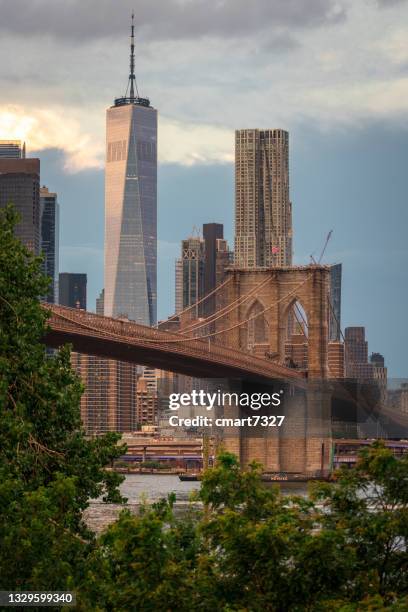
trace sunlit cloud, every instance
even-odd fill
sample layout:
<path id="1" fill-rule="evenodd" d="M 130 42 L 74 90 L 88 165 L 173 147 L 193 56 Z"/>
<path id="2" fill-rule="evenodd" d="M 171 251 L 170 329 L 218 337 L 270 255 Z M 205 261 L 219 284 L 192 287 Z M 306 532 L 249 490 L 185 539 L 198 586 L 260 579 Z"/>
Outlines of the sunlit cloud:
<path id="1" fill-rule="evenodd" d="M 38 154 L 45 149 L 61 149 L 64 153 L 64 169 L 70 173 L 95 168 L 104 168 L 104 130 L 102 109 L 100 120 L 93 125 L 89 123 L 86 111 L 79 114 L 73 111 L 56 109 L 31 109 L 27 110 L 20 106 L 0 106 L 0 138 L 8 138 L 19 139 L 27 143 L 27 151 L 34 151 Z M 233 158 L 233 132 L 221 127 L 185 123 L 165 118 L 159 118 L 159 162 L 164 163 L 175 163 L 189 166 L 199 163 L 230 162 Z"/>
<path id="2" fill-rule="evenodd" d="M 163 163 L 177 163 L 189 166 L 199 163 L 233 162 L 233 131 L 225 128 L 216 126 L 187 123 L 162 118 L 159 125 L 159 160 Z"/>
<path id="3" fill-rule="evenodd" d="M 35 109 L 25 110 L 22 106 L 7 105 L 0 108 L 0 137 L 5 139 L 9 138 L 22 140 L 27 143 L 28 150 L 38 152 L 45 149 L 54 148 L 63 150 L 65 154 L 65 169 L 69 172 L 75 172 L 86 169 L 102 167 L 103 161 L 103 149 L 100 142 L 95 141 L 91 134 L 84 130 L 79 122 L 74 118 L 67 115 L 63 110 Z"/>

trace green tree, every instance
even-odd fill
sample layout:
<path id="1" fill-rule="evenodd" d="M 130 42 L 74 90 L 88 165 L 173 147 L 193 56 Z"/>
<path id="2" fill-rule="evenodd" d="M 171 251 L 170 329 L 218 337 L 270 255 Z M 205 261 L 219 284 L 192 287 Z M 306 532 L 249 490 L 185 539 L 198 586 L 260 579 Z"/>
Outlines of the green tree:
<path id="1" fill-rule="evenodd" d="M 46 281 L 40 271 L 40 260 L 29 253 L 13 235 L 16 217 L 11 207 L 0 212 L 0 584 L 2 589 L 75 590 L 78 596 L 77 610 L 119 612 L 217 611 L 224 612 L 328 612 L 408 611 L 408 457 L 398 460 L 380 442 L 362 452 L 356 468 L 339 472 L 334 483 L 312 484 L 309 497 L 282 496 L 277 486 L 266 488 L 261 480 L 261 466 L 253 464 L 243 471 L 233 455 L 222 452 L 215 467 L 206 471 L 196 498 L 203 505 L 178 519 L 172 496 L 151 506 L 144 505 L 137 516 L 126 511 L 98 538 L 87 529 L 81 518 L 90 498 L 102 495 L 109 501 L 122 501 L 117 489 L 122 477 L 103 468 L 124 452 L 115 434 L 87 441 L 81 428 L 79 402 L 83 387 L 70 365 L 69 351 L 66 347 L 53 356 L 47 356 L 42 342 L 47 326 L 47 312 L 37 299 L 46 292 Z"/>
<path id="2" fill-rule="evenodd" d="M 205 472 L 197 497 L 206 509 L 178 520 L 173 514 L 173 500 L 164 501 L 136 516 L 125 512 L 99 539 L 97 553 L 104 562 L 105 609 L 119 611 L 223 611 L 320 612 L 399 611 L 408 609 L 407 550 L 406 482 L 408 474 L 407 460 L 398 461 L 380 444 L 362 454 L 356 469 L 340 472 L 336 482 L 313 485 L 310 498 L 281 496 L 278 486 L 266 488 L 260 478 L 260 466 L 254 464 L 245 471 L 241 470 L 235 457 L 228 453 L 220 454 L 216 467 Z"/>
<path id="3" fill-rule="evenodd" d="M 94 545 L 94 537 L 82 521 L 82 514 L 90 498 L 102 495 L 109 501 L 120 501 L 118 486 L 121 476 L 103 469 L 125 450 L 117 445 L 119 436 L 112 434 L 93 440 L 87 440 L 81 427 L 79 403 L 83 389 L 79 379 L 70 367 L 70 352 L 67 346 L 52 356 L 47 355 L 42 340 L 46 332 L 48 311 L 39 304 L 39 295 L 45 295 L 48 281 L 41 272 L 41 259 L 32 255 L 13 234 L 18 218 L 12 207 L 0 210 L 0 407 L 0 583 L 2 589 L 64 589 L 75 584 L 84 567 L 84 560 Z"/>

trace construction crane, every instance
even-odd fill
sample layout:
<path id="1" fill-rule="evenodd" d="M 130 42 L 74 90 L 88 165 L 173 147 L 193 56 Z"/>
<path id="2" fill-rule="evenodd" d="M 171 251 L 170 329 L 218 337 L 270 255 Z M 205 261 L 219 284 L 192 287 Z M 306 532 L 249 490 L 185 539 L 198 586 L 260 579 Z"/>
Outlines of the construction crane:
<path id="1" fill-rule="evenodd" d="M 328 243 L 329 242 L 333 232 L 333 230 L 330 230 L 327 236 L 322 250 L 318 261 L 316 262 L 315 258 L 314 257 L 314 253 L 310 255 L 310 257 L 312 261 L 313 264 L 318 265 L 320 264 L 326 250 Z"/>

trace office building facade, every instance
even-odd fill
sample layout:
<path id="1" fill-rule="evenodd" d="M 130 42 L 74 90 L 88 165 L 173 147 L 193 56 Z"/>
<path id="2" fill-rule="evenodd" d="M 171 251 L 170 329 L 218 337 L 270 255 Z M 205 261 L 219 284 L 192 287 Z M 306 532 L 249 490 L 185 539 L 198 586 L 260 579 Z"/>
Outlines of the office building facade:
<path id="1" fill-rule="evenodd" d="M 365 338 L 365 328 L 361 326 L 357 327 L 347 327 L 345 330 L 345 341 L 344 345 L 345 357 L 345 371 L 346 377 L 365 381 L 373 379 L 373 366 L 368 361 L 368 343 Z"/>
<path id="2" fill-rule="evenodd" d="M 204 295 L 208 295 L 225 280 L 225 270 L 233 264 L 233 254 L 230 250 L 223 234 L 223 225 L 218 223 L 208 223 L 203 225 L 203 235 L 205 250 L 204 279 Z M 204 301 L 203 308 L 203 313 L 206 317 L 210 315 L 216 310 L 217 304 L 217 297 L 215 293 Z"/>
<path id="3" fill-rule="evenodd" d="M 176 304 L 180 310 L 193 305 L 203 297 L 205 283 L 204 279 L 205 267 L 205 242 L 200 236 L 184 239 L 181 244 L 181 258 L 176 261 Z M 200 304 L 194 312 L 195 317 L 202 314 L 202 305 Z"/>
<path id="4" fill-rule="evenodd" d="M 49 303 L 57 303 L 59 295 L 58 286 L 59 264 L 59 224 L 60 218 L 57 194 L 49 191 L 47 187 L 44 186 L 40 188 L 40 207 L 41 229 L 41 252 L 44 259 L 43 264 L 43 270 L 50 280 L 50 284 L 48 293 L 45 297 L 45 301 Z"/>
<path id="5" fill-rule="evenodd" d="M 289 192 L 289 133 L 280 129 L 261 130 L 257 129 L 244 129 L 235 131 L 235 247 L 234 260 L 236 266 L 252 268 L 261 267 L 288 266 L 292 265 L 292 216 Z"/>
<path id="6" fill-rule="evenodd" d="M 59 304 L 73 308 L 77 308 L 86 310 L 87 306 L 87 275 L 83 273 L 59 273 Z"/>
<path id="7" fill-rule="evenodd" d="M 329 340 L 333 342 L 338 342 L 341 338 L 341 295 L 342 273 L 342 264 L 338 264 L 330 266 L 330 280 L 329 301 L 330 299 L 329 308 Z"/>
<path id="8" fill-rule="evenodd" d="M 37 256 L 40 252 L 41 229 L 40 224 L 40 160 L 35 158 L 28 159 L 20 158 L 0 157 L 0 208 L 12 203 L 20 216 L 20 220 L 16 226 L 15 231 L 16 235 L 28 249 L 30 249 Z"/>

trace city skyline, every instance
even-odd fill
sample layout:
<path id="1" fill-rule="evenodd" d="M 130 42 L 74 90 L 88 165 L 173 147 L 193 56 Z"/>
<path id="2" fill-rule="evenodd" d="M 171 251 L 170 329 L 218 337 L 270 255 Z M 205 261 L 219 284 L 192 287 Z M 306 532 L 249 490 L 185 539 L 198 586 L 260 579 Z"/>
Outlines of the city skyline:
<path id="1" fill-rule="evenodd" d="M 198 103 L 194 85 L 198 80 L 188 71 L 184 82 L 191 92 L 188 104 L 174 106 L 186 91 L 177 83 L 178 95 L 163 82 L 160 91 L 151 45 L 164 45 L 155 40 L 145 48 L 146 34 L 139 60 L 144 86 L 168 115 L 178 116 L 177 121 L 192 121 L 198 131 L 180 130 L 195 140 L 191 150 L 196 156 L 194 164 L 178 152 L 175 158 L 161 154 L 159 243 L 161 304 L 159 319 L 171 312 L 173 291 L 169 281 L 174 275 L 167 262 L 173 266 L 180 240 L 190 232 L 193 224 L 215 221 L 224 224 L 226 236 L 231 244 L 233 129 L 266 125 L 288 129 L 291 136 L 291 180 L 294 208 L 295 262 L 308 263 L 311 252 L 318 254 L 328 230 L 334 228 L 332 241 L 326 255 L 330 263 L 343 262 L 344 280 L 343 305 L 344 325 L 365 325 L 371 349 L 385 353 L 391 371 L 404 376 L 403 353 L 400 329 L 403 325 L 403 304 L 406 298 L 404 266 L 407 259 L 404 237 L 406 183 L 403 161 L 408 149 L 407 133 L 400 126 L 405 118 L 404 85 L 404 45 L 397 31 L 407 9 L 404 3 L 388 8 L 355 6 L 335 19 L 324 12 L 321 22 L 328 23 L 332 42 L 327 50 L 337 57 L 325 58 L 332 70 L 322 68 L 323 33 L 317 24 L 319 11 L 314 2 L 311 18 L 292 31 L 308 62 L 320 48 L 318 60 L 307 84 L 312 92 L 314 79 L 321 79 L 317 97 L 327 91 L 326 118 L 316 111 L 317 105 L 303 104 L 304 79 L 300 83 L 299 97 L 285 106 L 282 97 L 288 94 L 289 81 L 298 87 L 297 70 L 288 72 L 284 80 L 273 78 L 275 97 L 262 92 L 265 102 L 260 103 L 259 88 L 247 89 L 241 80 L 249 104 L 243 106 L 237 76 L 244 77 L 246 65 L 232 74 L 230 82 L 217 87 L 205 82 L 206 104 Z M 62 220 L 61 271 L 85 271 L 93 285 L 89 293 L 90 308 L 102 287 L 101 202 L 101 172 L 84 164 L 75 167 L 76 173 L 67 175 L 63 168 L 71 138 L 58 142 L 49 137 L 49 120 L 41 142 L 42 182 L 60 195 Z M 338 95 L 338 103 L 333 104 L 333 80 L 347 63 L 340 53 L 346 25 L 351 37 L 364 17 L 369 17 L 370 28 L 363 31 L 361 61 L 352 65 L 352 75 L 367 76 L 361 66 L 369 43 L 378 40 L 372 62 L 388 73 L 390 97 L 371 95 L 372 107 L 361 105 L 362 94 L 352 96 L 351 79 Z M 89 79 L 89 50 L 82 38 L 73 62 L 81 55 L 85 64 L 75 77 L 67 102 L 67 120 L 72 116 L 72 96 L 80 78 Z M 103 122 L 103 101 L 101 114 L 84 106 L 73 133 L 79 143 L 78 124 L 84 138 L 96 121 Z M 208 139 L 215 118 L 213 105 L 208 98 L 221 99 L 229 88 L 229 103 L 219 108 L 217 137 Z M 99 97 L 108 103 L 112 92 L 111 74 L 120 86 L 122 75 L 108 68 L 102 78 L 106 82 Z M 360 91 L 381 92 L 381 75 L 360 81 Z M 185 35 L 178 46 L 175 38 L 170 36 L 174 53 L 165 55 L 170 67 L 179 57 L 180 49 L 187 44 Z M 296 46 L 291 50 L 280 49 L 280 57 L 286 57 L 293 70 L 297 51 Z M 259 71 L 251 76 L 253 83 L 268 75 L 266 62 L 260 62 Z M 73 219 L 80 206 L 84 211 L 83 227 L 79 228 Z M 268 67 L 278 71 L 279 59 L 273 52 Z M 92 39 L 96 49 L 103 38 L 97 27 Z M 5 122 L 4 105 L 0 126 L 19 127 L 21 123 Z M 13 99 L 17 109 L 22 85 L 18 83 Z M 250 46 L 258 25 L 254 24 L 245 42 Z M 92 138 L 81 150 L 88 155 L 94 145 Z M 64 36 L 62 54 L 70 47 L 69 34 Z M 22 134 L 9 130 L 3 137 L 22 138 Z M 169 144 L 168 125 L 163 125 L 163 140 Z M 27 138 L 29 156 L 34 155 L 34 142 Z M 106 49 L 104 57 L 117 56 L 114 47 Z M 120 39 L 116 21 L 112 26 L 112 36 Z M 383 37 L 376 35 L 385 22 L 388 28 Z M 11 18 L 10 35 L 19 36 Z M 275 20 L 282 25 L 285 16 L 279 13 Z M 316 47 L 309 45 L 312 33 L 316 38 Z M 276 33 L 275 22 L 269 21 L 271 33 Z M 121 33 L 126 27 L 127 16 L 123 15 Z M 192 67 L 197 58 L 194 54 L 189 61 Z M 50 23 L 44 18 L 42 27 L 47 28 Z M 348 117 L 341 116 L 346 104 Z M 221 66 L 224 71 L 226 58 L 222 57 Z M 9 99 L 10 91 L 6 90 L 4 101 Z M 210 155 L 201 155 L 205 146 Z M 186 116 L 195 109 L 196 117 Z M 226 121 L 226 106 L 231 116 Z M 222 156 L 217 144 L 222 141 Z M 205 200 L 206 210 L 200 210 Z"/>

